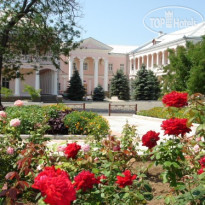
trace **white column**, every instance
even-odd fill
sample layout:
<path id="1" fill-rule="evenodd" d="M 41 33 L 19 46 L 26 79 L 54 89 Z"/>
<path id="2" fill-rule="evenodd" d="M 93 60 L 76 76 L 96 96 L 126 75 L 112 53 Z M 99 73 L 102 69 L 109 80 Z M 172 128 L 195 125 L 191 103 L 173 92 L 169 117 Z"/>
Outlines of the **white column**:
<path id="1" fill-rule="evenodd" d="M 18 74 L 17 72 L 17 77 L 15 79 L 15 96 L 20 96 L 20 77 L 19 79 Z"/>
<path id="2" fill-rule="evenodd" d="M 35 89 L 38 90 L 40 89 L 40 77 L 39 70 L 36 70 L 35 75 Z"/>
<path id="3" fill-rule="evenodd" d="M 134 70 L 134 74 L 136 71 L 136 58 L 133 58 Z"/>
<path id="4" fill-rule="evenodd" d="M 144 64 L 144 56 L 142 56 L 142 64 Z"/>
<path id="5" fill-rule="evenodd" d="M 98 86 L 98 59 L 95 59 L 94 62 L 95 62 L 94 75 L 94 88 Z"/>
<path id="6" fill-rule="evenodd" d="M 154 54 L 151 55 L 152 57 L 151 69 L 154 69 Z"/>
<path id="7" fill-rule="evenodd" d="M 149 56 L 147 54 L 146 59 L 146 67 L 148 70 L 148 58 Z"/>
<path id="8" fill-rule="evenodd" d="M 165 54 L 163 50 L 162 53 L 162 65 L 165 65 Z"/>
<path id="9" fill-rule="evenodd" d="M 108 91 L 108 60 L 104 60 L 104 91 Z"/>
<path id="10" fill-rule="evenodd" d="M 73 74 L 73 59 L 69 58 L 69 67 L 68 80 L 70 81 L 71 78 Z"/>
<path id="11" fill-rule="evenodd" d="M 58 75 L 57 71 L 54 71 L 53 74 L 54 75 L 53 80 L 53 93 L 54 95 L 58 95 Z"/>
<path id="12" fill-rule="evenodd" d="M 130 59 L 130 75 L 132 72 L 132 59 Z"/>
<path id="13" fill-rule="evenodd" d="M 168 57 L 167 62 L 169 65 L 170 63 L 170 58 L 169 60 L 170 53 L 168 51 L 167 59 Z"/>
<path id="14" fill-rule="evenodd" d="M 140 57 L 138 57 L 138 69 L 140 69 Z"/>
<path id="15" fill-rule="evenodd" d="M 84 81 L 83 77 L 84 73 L 83 74 L 83 69 L 84 59 L 80 59 L 80 75 L 82 83 L 83 85 L 83 79 Z"/>
<path id="16" fill-rule="evenodd" d="M 159 53 L 157 53 L 157 67 L 159 67 L 159 57 L 160 57 Z"/>

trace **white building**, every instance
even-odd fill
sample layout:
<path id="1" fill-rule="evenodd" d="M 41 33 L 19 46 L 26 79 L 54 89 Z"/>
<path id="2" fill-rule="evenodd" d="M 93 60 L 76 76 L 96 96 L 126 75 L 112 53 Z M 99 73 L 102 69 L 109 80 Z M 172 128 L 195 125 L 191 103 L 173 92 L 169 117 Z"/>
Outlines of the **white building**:
<path id="1" fill-rule="evenodd" d="M 162 70 L 161 68 L 169 63 L 168 53 L 167 49 L 171 49 L 176 50 L 177 46 L 185 46 L 187 41 L 191 41 L 195 43 L 200 41 L 202 36 L 205 35 L 205 21 L 194 26 L 190 27 L 177 31 L 168 34 L 164 34 L 161 32 L 158 37 L 146 43 L 130 53 L 129 55 L 130 67 L 129 77 L 130 79 L 134 78 L 135 74 L 136 74 L 137 70 L 141 68 L 142 64 L 145 64 L 147 69 L 151 70 L 158 76 L 162 75 Z"/>

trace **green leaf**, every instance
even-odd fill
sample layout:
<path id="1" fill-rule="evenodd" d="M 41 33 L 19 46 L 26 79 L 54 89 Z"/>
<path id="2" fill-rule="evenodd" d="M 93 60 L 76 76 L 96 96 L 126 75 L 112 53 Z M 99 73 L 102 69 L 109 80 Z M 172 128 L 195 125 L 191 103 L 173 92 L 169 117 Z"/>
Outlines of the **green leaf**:
<path id="1" fill-rule="evenodd" d="M 171 163 L 173 162 L 167 161 L 165 163 L 164 161 L 164 166 L 169 167 L 173 164 Z"/>
<path id="2" fill-rule="evenodd" d="M 108 152 L 108 156 L 111 161 L 114 161 L 114 157 L 112 151 L 110 149 Z"/>
<path id="3" fill-rule="evenodd" d="M 170 197 L 166 197 L 165 200 L 165 204 L 170 204 Z"/>
<path id="4" fill-rule="evenodd" d="M 99 169 L 95 168 L 93 168 L 92 171 L 94 174 L 98 174 L 99 173 Z"/>

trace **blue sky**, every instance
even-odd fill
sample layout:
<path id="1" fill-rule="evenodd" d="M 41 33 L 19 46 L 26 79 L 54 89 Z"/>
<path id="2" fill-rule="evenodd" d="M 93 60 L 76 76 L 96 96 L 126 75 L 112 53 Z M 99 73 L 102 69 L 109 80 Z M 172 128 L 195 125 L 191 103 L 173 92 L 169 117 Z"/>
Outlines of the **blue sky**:
<path id="1" fill-rule="evenodd" d="M 82 19 L 79 20 L 78 24 L 83 27 L 84 31 L 82 31 L 82 39 L 89 37 L 92 37 L 102 42 L 107 44 L 122 45 L 140 45 L 156 37 L 157 33 L 152 32 L 145 27 L 143 23 L 144 17 L 151 11 L 157 8 L 168 6 L 176 6 L 187 7 L 192 9 L 196 11 L 195 13 L 191 10 L 184 9 L 180 9 L 176 10 L 176 15 L 182 19 L 186 17 L 190 20 L 192 17 L 197 18 L 198 22 L 202 21 L 197 12 L 199 12 L 205 19 L 205 4 L 204 0 L 79 0 L 82 8 L 83 15 Z M 154 13 L 150 14 L 160 17 L 160 16 L 164 10 L 159 10 Z M 168 32 L 175 31 L 172 29 L 168 29 L 170 30 L 164 32 Z M 148 16 L 146 20 L 149 20 L 150 24 L 150 16 Z"/>

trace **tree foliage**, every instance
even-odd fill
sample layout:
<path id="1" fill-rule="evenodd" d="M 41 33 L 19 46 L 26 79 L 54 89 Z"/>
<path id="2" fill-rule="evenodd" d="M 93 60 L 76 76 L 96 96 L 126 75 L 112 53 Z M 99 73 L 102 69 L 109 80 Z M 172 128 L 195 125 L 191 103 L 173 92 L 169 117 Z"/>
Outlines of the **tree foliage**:
<path id="1" fill-rule="evenodd" d="M 116 96 L 119 98 L 117 99 L 124 100 L 128 100 L 130 99 L 129 86 L 129 82 L 127 77 L 124 73 L 123 70 L 119 69 L 113 77 L 111 83 L 111 96 Z"/>
<path id="2" fill-rule="evenodd" d="M 70 50 L 71 50 L 77 46 L 77 44 L 73 42 L 75 37 L 79 37 L 80 34 L 75 22 L 79 12 L 79 6 L 76 0 L 0 0 L 0 80 L 3 69 L 3 75 L 9 79 L 16 78 L 16 73 L 19 69 L 22 63 L 22 55 L 29 54 L 28 62 L 33 62 L 35 69 L 35 62 L 39 60 L 39 58 L 44 56 L 49 53 L 49 58 L 58 69 L 59 65 L 58 61 L 60 57 L 60 54 L 68 55 Z M 18 77 L 23 78 L 23 74 L 19 72 Z"/>
<path id="3" fill-rule="evenodd" d="M 85 89 L 83 85 L 82 86 L 82 82 L 81 79 L 77 70 L 75 70 L 73 74 L 73 75 L 70 80 L 70 84 L 66 92 L 67 94 L 68 92 L 68 99 L 78 101 L 79 99 L 79 101 L 83 100 L 83 98 L 86 92 L 85 93 Z"/>
<path id="4" fill-rule="evenodd" d="M 94 90 L 93 97 L 93 101 L 103 101 L 105 97 L 104 91 L 102 87 L 103 86 L 98 85 Z"/>
<path id="5" fill-rule="evenodd" d="M 146 69 L 145 65 L 142 65 L 141 69 L 138 71 L 135 79 L 133 82 L 133 96 L 135 100 L 156 100 L 159 98 L 160 92 L 160 87 L 159 82 L 157 78 L 152 71 Z"/>
<path id="6" fill-rule="evenodd" d="M 187 42 L 186 47 L 182 47 L 182 46 L 177 47 L 176 52 L 172 51 L 174 50 L 169 50 L 170 55 L 169 56 L 170 60 L 170 64 L 164 67 L 163 86 L 163 92 L 165 93 L 169 92 L 173 90 L 180 91 L 186 91 L 190 93 L 191 94 L 198 92 L 205 94 L 205 38 L 204 36 L 200 42 L 195 44 L 191 42 Z"/>

